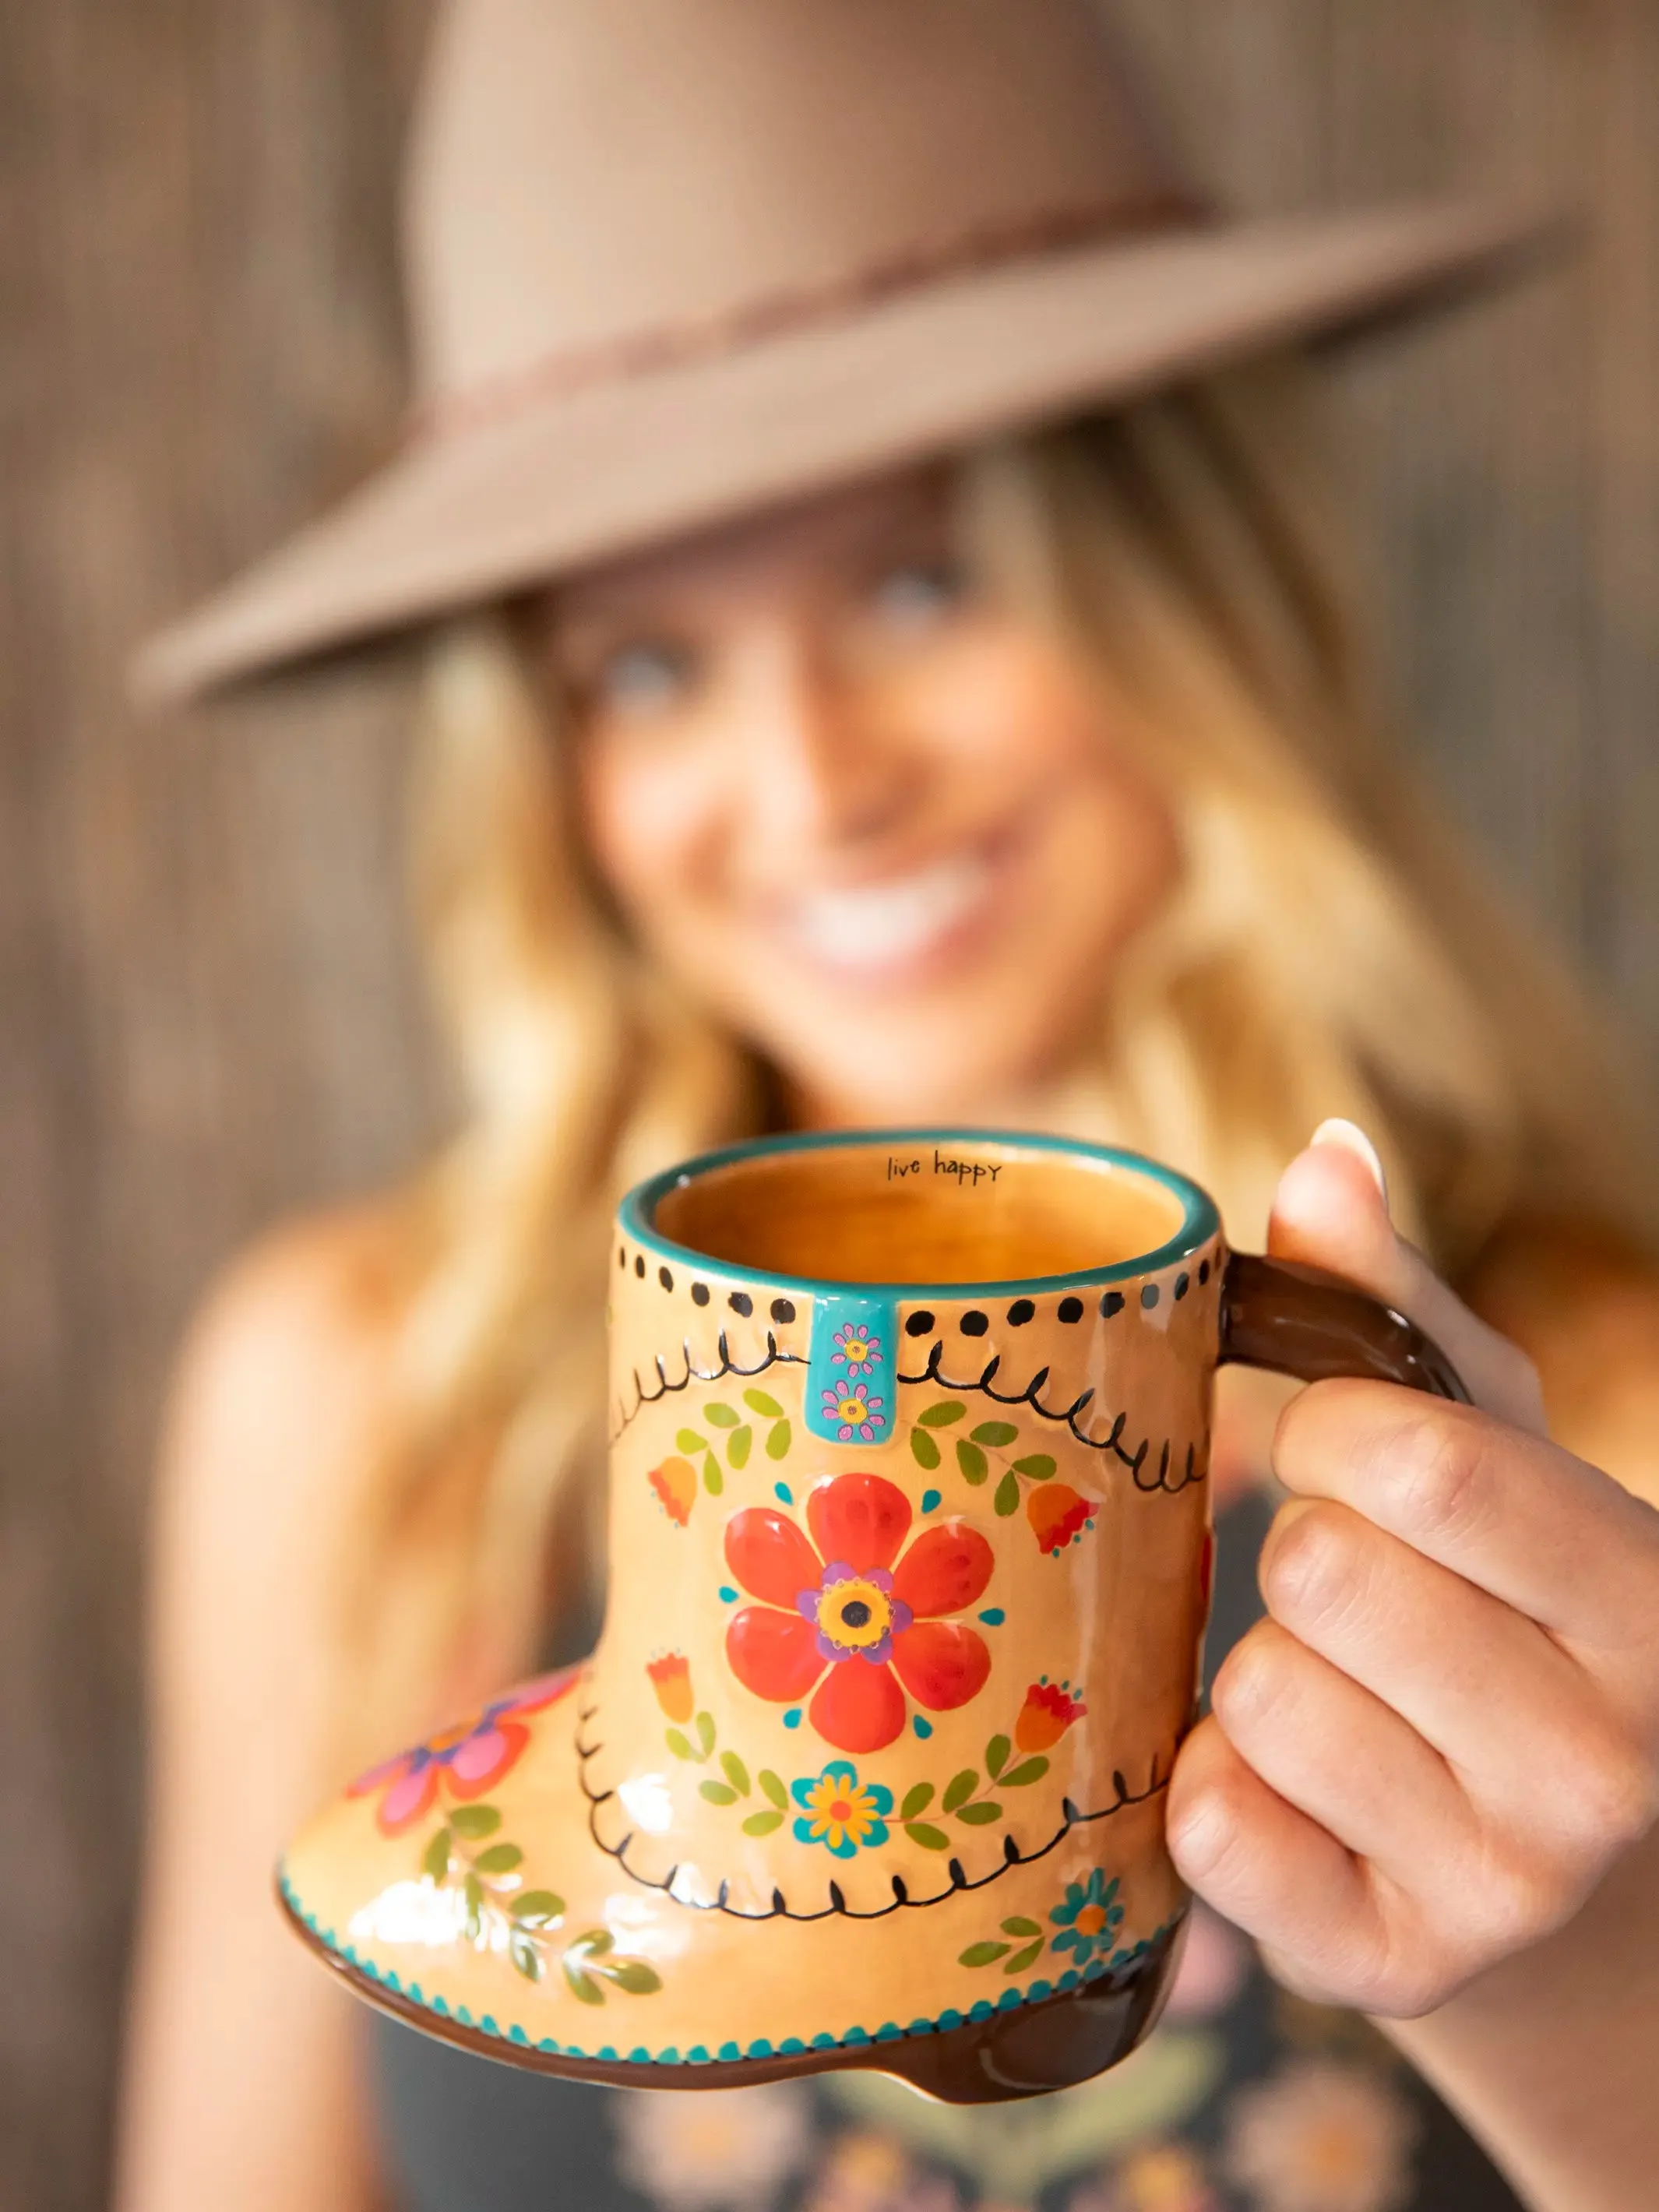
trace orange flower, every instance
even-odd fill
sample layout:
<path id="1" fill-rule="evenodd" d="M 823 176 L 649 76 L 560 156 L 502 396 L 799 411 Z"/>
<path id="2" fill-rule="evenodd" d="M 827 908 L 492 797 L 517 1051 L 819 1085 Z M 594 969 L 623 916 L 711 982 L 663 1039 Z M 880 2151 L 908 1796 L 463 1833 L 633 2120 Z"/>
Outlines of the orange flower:
<path id="1" fill-rule="evenodd" d="M 683 1723 L 692 1718 L 695 1704 L 687 1659 L 676 1651 L 647 1663 L 647 1671 L 663 1712 L 672 1721 Z"/>
<path id="2" fill-rule="evenodd" d="M 1092 1527 L 1097 1507 L 1094 1502 L 1084 1498 L 1069 1486 L 1060 1482 L 1047 1482 L 1035 1488 L 1027 1498 L 1026 1511 L 1041 1549 L 1054 1557 Z"/>
<path id="3" fill-rule="evenodd" d="M 1014 1732 L 1016 1743 L 1021 1750 L 1029 1753 L 1046 1751 L 1053 1746 L 1073 1721 L 1085 1714 L 1087 1709 L 1081 1700 L 1071 1694 L 1067 1685 L 1051 1685 L 1046 1679 L 1028 1687 L 1024 1704 L 1017 1719 Z"/>
<path id="4" fill-rule="evenodd" d="M 696 1473 L 689 1461 L 680 1456 L 670 1456 L 647 1474 L 647 1480 L 670 1518 L 681 1527 L 687 1525 L 696 1495 Z"/>

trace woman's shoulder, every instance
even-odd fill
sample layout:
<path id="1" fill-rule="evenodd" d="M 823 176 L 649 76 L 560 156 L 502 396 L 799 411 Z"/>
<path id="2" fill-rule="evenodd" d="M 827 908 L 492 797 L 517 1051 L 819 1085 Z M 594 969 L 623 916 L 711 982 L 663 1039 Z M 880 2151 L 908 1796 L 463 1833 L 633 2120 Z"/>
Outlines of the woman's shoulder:
<path id="1" fill-rule="evenodd" d="M 1494 1236 L 1458 1285 L 1465 1298 L 1480 1316 L 1525 1351 L 1538 1370 L 1553 1435 L 1573 1451 L 1607 1470 L 1639 1493 L 1659 1503 L 1659 1264 L 1632 1239 L 1597 1224 L 1555 1217 L 1515 1218 Z"/>
<path id="2" fill-rule="evenodd" d="M 179 1364 L 177 1396 L 185 1411 L 193 1409 L 239 1428 L 252 1424 L 301 1422 L 314 1431 L 318 1410 L 337 1400 L 370 1395 L 385 1376 L 408 1291 L 412 1242 L 404 1216 L 391 1201 L 368 1201 L 281 1223 L 235 1255 L 209 1287 L 188 1327 Z"/>
<path id="3" fill-rule="evenodd" d="M 283 1530 L 292 1528 L 307 1549 L 335 1541 L 387 1437 L 394 1399 L 398 1326 L 411 1273 L 411 1237 L 404 1216 L 393 1203 L 369 1202 L 294 1220 L 271 1230 L 237 1255 L 209 1288 L 188 1328 L 177 1364 L 163 1436 L 162 1521 L 182 1516 L 211 1552 L 223 1558 L 252 1541 L 279 1548 Z"/>

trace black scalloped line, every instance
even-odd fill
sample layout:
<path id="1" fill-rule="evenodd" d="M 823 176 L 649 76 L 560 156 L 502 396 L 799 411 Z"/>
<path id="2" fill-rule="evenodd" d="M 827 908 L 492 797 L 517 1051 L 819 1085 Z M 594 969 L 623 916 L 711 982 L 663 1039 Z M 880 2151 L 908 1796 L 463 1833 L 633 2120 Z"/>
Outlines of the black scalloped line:
<path id="1" fill-rule="evenodd" d="M 1137 1488 L 1147 1494 L 1160 1490 L 1172 1496 L 1205 1478 L 1203 1470 L 1197 1468 L 1194 1445 L 1186 1447 L 1184 1470 L 1174 1483 L 1167 1480 L 1172 1456 L 1170 1442 L 1167 1438 L 1161 1448 L 1157 1471 L 1150 1480 L 1143 1479 L 1143 1469 L 1150 1451 L 1150 1436 L 1131 1454 L 1121 1441 L 1127 1414 L 1120 1411 L 1104 1438 L 1091 1437 L 1078 1425 L 1078 1416 L 1097 1395 L 1092 1389 L 1085 1390 L 1066 1408 L 1053 1408 L 1042 1403 L 1037 1394 L 1051 1372 L 1048 1366 L 1039 1369 L 1021 1392 L 1004 1395 L 992 1386 L 1003 1356 L 994 1355 L 977 1380 L 956 1381 L 943 1376 L 939 1368 L 944 1346 L 941 1339 L 933 1344 L 926 1367 L 920 1374 L 897 1374 L 898 1383 L 915 1386 L 931 1382 L 949 1392 L 980 1392 L 995 1403 L 1006 1407 L 1026 1405 L 1042 1419 L 1066 1426 L 1078 1443 L 1101 1454 L 1111 1451 L 1129 1471 Z"/>
<path id="2" fill-rule="evenodd" d="M 1121 1770 L 1112 1777 L 1118 1795 L 1115 1802 L 1092 1812 L 1082 1812 L 1069 1797 L 1062 1799 L 1063 1824 L 1048 1843 L 1036 1850 L 1022 1853 L 1011 1834 L 1003 1838 L 1004 1863 L 984 1876 L 970 1881 L 956 1856 L 947 1862 L 950 1884 L 927 1898 L 911 1896 L 901 1875 L 891 1876 L 892 1902 L 872 1911 L 849 1908 L 836 1882 L 830 1881 L 830 1905 L 811 1911 L 792 1911 L 780 1889 L 774 1890 L 769 1911 L 757 1912 L 739 1911 L 727 1902 L 728 1882 L 723 1879 L 714 1900 L 698 1900 L 674 1896 L 673 1901 L 689 1909 L 719 1911 L 727 1917 L 756 1923 L 780 1917 L 802 1924 L 839 1916 L 858 1921 L 879 1920 L 902 1908 L 924 1909 L 944 1902 L 955 1894 L 985 1888 L 1016 1866 L 1033 1864 L 1049 1855 L 1075 1827 L 1109 1818 L 1124 1808 L 1146 1802 L 1167 1788 L 1169 1774 L 1159 1779 L 1156 1755 L 1146 1790 L 1132 1793 Z M 597 1831 L 597 1809 L 617 1794 L 613 1790 L 595 1793 L 586 1786 L 586 1762 L 603 1751 L 603 1744 L 588 1747 L 574 1742 L 579 1762 L 578 1780 L 589 1805 L 589 1833 L 597 1848 L 615 1861 L 639 1886 L 672 1896 L 672 1885 L 679 1869 L 677 1863 L 661 1881 L 643 1876 L 628 1863 L 627 1851 L 635 1837 L 631 1829 L 615 1847 L 605 1842 Z M 597 1705 L 578 1713 L 579 1725 L 583 1726 L 599 1711 Z"/>
<path id="3" fill-rule="evenodd" d="M 722 1364 L 717 1369 L 705 1371 L 693 1365 L 689 1337 L 682 1341 L 686 1371 L 680 1380 L 670 1382 L 662 1354 L 657 1355 L 655 1364 L 659 1386 L 648 1393 L 641 1383 L 637 1369 L 632 1373 L 637 1401 L 611 1431 L 611 1443 L 623 1434 L 645 1407 L 659 1402 L 664 1396 L 684 1391 L 693 1381 L 706 1383 L 718 1382 L 729 1374 L 750 1378 L 779 1364 L 807 1364 L 805 1356 L 780 1350 L 772 1330 L 766 1333 L 767 1356 L 755 1366 L 743 1367 L 732 1358 L 726 1330 L 722 1328 L 716 1341 Z"/>

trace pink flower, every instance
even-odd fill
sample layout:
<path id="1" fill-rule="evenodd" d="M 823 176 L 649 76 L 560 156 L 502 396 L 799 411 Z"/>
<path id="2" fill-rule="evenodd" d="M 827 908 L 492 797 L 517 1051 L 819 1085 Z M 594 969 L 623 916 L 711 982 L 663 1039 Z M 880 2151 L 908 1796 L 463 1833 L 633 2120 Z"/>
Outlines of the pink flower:
<path id="1" fill-rule="evenodd" d="M 836 1424 L 837 1441 L 848 1442 L 856 1437 L 866 1442 L 875 1440 L 884 1425 L 881 1418 L 885 1399 L 870 1395 L 867 1384 L 862 1381 L 822 1391 L 823 1418 L 827 1425 Z"/>
<path id="2" fill-rule="evenodd" d="M 347 1794 L 354 1797 L 385 1789 L 375 1818 L 382 1832 L 389 1836 L 402 1833 L 426 1814 L 444 1784 L 452 1797 L 465 1802 L 481 1797 L 509 1771 L 528 1744 L 531 1733 L 520 1717 L 549 1708 L 573 1688 L 580 1669 L 572 1667 L 536 1679 L 488 1705 L 474 1717 L 380 1764 L 352 1782 Z"/>

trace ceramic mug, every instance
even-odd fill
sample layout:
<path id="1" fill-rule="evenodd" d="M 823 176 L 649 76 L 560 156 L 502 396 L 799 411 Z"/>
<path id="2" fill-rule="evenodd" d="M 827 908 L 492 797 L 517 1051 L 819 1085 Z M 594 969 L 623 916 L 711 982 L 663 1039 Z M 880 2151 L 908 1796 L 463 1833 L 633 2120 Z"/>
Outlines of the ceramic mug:
<path id="1" fill-rule="evenodd" d="M 775 1138 L 711 1154 L 641 1185 L 623 1204 L 611 1261 L 610 1584 L 603 1636 L 587 1663 L 528 1686 L 366 1776 L 289 1850 L 281 1891 L 304 1933 L 366 1995 L 439 2033 L 557 2073 L 668 2087 L 743 2083 L 834 2066 L 874 2066 L 958 2102 L 1033 2094 L 1085 2079 L 1127 2055 L 1153 2024 L 1173 1973 L 1188 1900 L 1164 1845 L 1164 1790 L 1195 1703 L 1213 1550 L 1206 1478 L 1214 1369 L 1239 1359 L 1302 1376 L 1367 1374 L 1462 1396 L 1446 1360 L 1414 1325 L 1337 1280 L 1227 1250 L 1212 1201 L 1179 1174 L 1131 1153 L 1026 1135 L 949 1131 Z"/>

